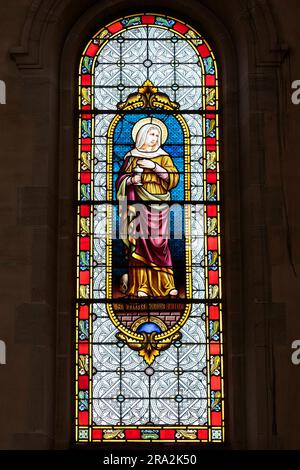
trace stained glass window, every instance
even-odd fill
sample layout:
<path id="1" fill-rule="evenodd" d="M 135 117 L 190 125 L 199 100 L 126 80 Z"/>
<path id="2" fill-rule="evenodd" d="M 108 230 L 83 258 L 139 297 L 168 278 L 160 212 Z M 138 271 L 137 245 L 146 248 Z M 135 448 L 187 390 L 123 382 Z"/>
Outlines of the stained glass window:
<path id="1" fill-rule="evenodd" d="M 76 442 L 82 442 L 224 442 L 224 404 L 220 214 L 218 72 L 213 52 L 204 38 L 188 24 L 164 15 L 144 14 L 125 17 L 108 25 L 96 33 L 84 50 L 80 63 L 79 82 L 79 133 L 77 229 L 76 392 Z"/>

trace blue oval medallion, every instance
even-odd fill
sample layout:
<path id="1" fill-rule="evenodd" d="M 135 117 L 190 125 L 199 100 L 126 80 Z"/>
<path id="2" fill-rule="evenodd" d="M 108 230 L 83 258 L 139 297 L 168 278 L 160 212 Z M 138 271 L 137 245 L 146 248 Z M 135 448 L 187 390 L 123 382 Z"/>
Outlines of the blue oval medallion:
<path id="1" fill-rule="evenodd" d="M 161 330 L 158 325 L 152 322 L 148 322 L 139 326 L 137 330 L 138 333 L 144 332 L 146 333 L 150 333 L 155 332 L 160 333 L 161 331 Z"/>

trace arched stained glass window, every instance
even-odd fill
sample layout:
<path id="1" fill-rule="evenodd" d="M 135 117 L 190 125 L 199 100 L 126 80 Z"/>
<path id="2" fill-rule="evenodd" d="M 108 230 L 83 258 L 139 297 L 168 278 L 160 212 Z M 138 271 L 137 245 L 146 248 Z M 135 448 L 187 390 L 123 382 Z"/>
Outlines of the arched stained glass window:
<path id="1" fill-rule="evenodd" d="M 80 62 L 79 88 L 78 224 L 76 344 L 76 442 L 146 441 L 183 442 L 224 442 L 224 406 L 220 236 L 219 124 L 218 107 L 218 72 L 213 52 L 203 37 L 189 25 L 167 16 L 151 14 L 124 17 L 101 29 L 86 46 Z"/>

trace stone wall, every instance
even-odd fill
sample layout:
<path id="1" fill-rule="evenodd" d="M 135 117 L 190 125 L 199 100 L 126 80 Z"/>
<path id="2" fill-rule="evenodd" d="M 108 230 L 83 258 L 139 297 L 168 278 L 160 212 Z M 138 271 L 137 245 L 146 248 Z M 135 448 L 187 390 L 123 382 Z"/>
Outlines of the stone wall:
<path id="1" fill-rule="evenodd" d="M 290 359 L 292 340 L 300 338 L 300 318 L 298 310 L 300 243 L 298 208 L 298 177 L 300 165 L 298 157 L 300 106 L 292 105 L 290 98 L 291 80 L 300 79 L 300 35 L 298 22 L 300 7 L 298 0 L 230 0 L 186 0 L 134 1 L 115 0 L 109 1 L 83 0 L 79 2 L 68 0 L 13 0 L 0 3 L 0 79 L 6 83 L 6 105 L 0 105 L 1 161 L 0 209 L 1 217 L 1 284 L 0 339 L 6 343 L 6 365 L 0 365 L 1 396 L 0 431 L 0 448 L 8 449 L 68 448 L 72 442 L 74 342 L 75 256 L 76 243 L 74 210 L 76 171 L 76 67 L 81 50 L 98 25 L 143 8 L 165 12 L 190 22 L 206 36 L 215 49 L 221 72 L 222 99 L 223 211 L 223 245 L 226 345 L 228 445 L 233 448 L 300 448 L 300 436 L 298 432 L 300 375 Z"/>

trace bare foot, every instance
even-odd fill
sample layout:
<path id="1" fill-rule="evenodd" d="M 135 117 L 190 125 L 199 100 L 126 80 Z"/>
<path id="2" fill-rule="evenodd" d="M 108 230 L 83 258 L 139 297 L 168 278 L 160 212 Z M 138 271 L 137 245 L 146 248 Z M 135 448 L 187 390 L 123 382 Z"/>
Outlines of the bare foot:
<path id="1" fill-rule="evenodd" d="M 178 290 L 177 289 L 173 289 L 168 293 L 172 296 L 177 296 L 178 294 Z"/>
<path id="2" fill-rule="evenodd" d="M 145 292 L 141 291 L 138 291 L 137 293 L 138 297 L 148 297 L 148 296 Z"/>

